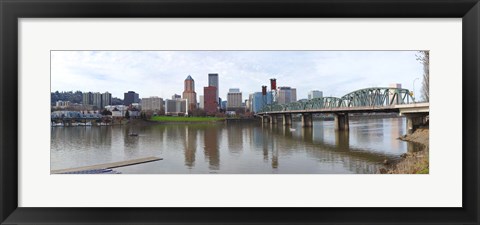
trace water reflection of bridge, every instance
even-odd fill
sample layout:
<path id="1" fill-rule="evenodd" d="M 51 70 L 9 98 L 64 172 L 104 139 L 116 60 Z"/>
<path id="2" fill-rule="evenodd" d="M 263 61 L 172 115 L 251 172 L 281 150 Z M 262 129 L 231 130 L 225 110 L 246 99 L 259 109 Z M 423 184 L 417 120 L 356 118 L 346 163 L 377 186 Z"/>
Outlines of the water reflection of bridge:
<path id="1" fill-rule="evenodd" d="M 268 156 L 271 155 L 272 168 L 277 168 L 280 166 L 279 155 L 284 154 L 288 155 L 296 151 L 306 151 L 308 155 L 319 160 L 319 162 L 325 163 L 336 162 L 342 162 L 345 168 L 356 173 L 377 173 L 379 166 L 382 166 L 385 159 L 390 161 L 399 159 L 399 155 L 385 152 L 374 152 L 370 150 L 351 146 L 349 132 L 343 131 L 335 131 L 334 143 L 327 143 L 324 137 L 324 131 L 322 126 L 310 127 L 306 127 L 298 130 L 298 132 L 292 132 L 289 127 L 274 125 L 276 124 L 264 124 L 263 126 L 254 128 L 254 136 L 256 140 L 262 140 L 261 142 L 257 141 L 256 146 L 261 145 L 263 151 L 264 159 L 268 161 Z M 411 143 L 407 143 L 409 152 L 418 147 Z M 286 156 L 284 160 L 289 160 Z"/>

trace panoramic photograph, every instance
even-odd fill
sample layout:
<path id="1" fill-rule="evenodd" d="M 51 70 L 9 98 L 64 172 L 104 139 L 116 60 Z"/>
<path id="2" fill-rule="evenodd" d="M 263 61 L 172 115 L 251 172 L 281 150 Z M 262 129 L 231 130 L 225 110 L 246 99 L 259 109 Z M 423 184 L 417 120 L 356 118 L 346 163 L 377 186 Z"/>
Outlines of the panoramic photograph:
<path id="1" fill-rule="evenodd" d="M 239 51 L 63 51 L 50 51 L 51 76 L 50 163 L 51 174 L 360 174 L 429 174 L 429 50 L 395 51 Z"/>

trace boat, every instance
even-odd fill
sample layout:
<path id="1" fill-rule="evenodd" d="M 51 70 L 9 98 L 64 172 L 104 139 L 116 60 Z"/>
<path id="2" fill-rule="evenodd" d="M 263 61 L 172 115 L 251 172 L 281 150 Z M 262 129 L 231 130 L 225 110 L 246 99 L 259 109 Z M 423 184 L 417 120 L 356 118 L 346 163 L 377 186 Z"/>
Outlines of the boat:
<path id="1" fill-rule="evenodd" d="M 136 133 L 130 133 L 129 136 L 138 136 L 138 134 Z"/>
<path id="2" fill-rule="evenodd" d="M 295 131 L 297 130 L 293 128 L 289 128 L 291 132 Z"/>

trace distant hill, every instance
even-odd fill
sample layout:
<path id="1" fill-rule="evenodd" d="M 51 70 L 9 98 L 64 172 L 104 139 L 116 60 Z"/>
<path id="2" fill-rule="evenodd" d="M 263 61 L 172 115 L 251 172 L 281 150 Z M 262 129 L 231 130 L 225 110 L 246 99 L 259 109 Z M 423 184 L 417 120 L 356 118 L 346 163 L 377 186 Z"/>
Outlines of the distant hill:
<path id="1" fill-rule="evenodd" d="M 51 92 L 51 105 L 55 107 L 56 102 L 59 101 L 69 101 L 72 103 L 77 103 L 81 104 L 83 100 L 83 96 L 81 91 L 77 91 L 73 92 L 73 91 L 64 92 L 54 91 L 56 92 Z M 112 105 L 123 105 L 123 100 L 119 98 L 113 97 L 112 98 Z"/>
<path id="2" fill-rule="evenodd" d="M 82 98 L 82 93 L 81 91 L 71 92 L 73 91 L 63 92 L 56 91 L 51 93 L 51 105 L 53 106 L 55 105 L 57 101 L 69 101 L 72 103 L 82 103 L 83 97 Z"/>
<path id="3" fill-rule="evenodd" d="M 122 99 L 114 97 L 112 97 L 112 105 L 123 105 L 124 101 Z"/>

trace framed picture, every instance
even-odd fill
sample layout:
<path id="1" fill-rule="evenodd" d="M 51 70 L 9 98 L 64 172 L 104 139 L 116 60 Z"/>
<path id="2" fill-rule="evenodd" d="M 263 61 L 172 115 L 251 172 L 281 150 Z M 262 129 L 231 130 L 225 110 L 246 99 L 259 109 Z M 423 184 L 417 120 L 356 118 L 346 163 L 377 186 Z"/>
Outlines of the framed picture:
<path id="1" fill-rule="evenodd" d="M 429 223 L 478 224 L 478 98 L 480 6 L 477 1 L 419 1 L 399 2 L 384 0 L 372 2 L 289 1 L 249 2 L 221 1 L 46 1 L 1 1 L 2 62 L 1 84 L 0 219 L 3 224 L 103 224 L 178 223 L 183 224 L 232 223 L 355 224 L 425 224 Z"/>

